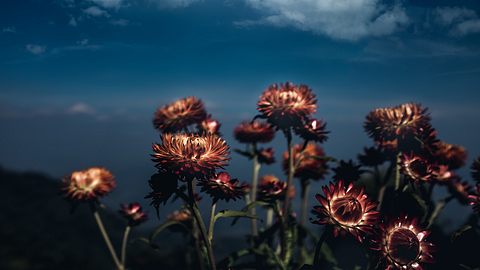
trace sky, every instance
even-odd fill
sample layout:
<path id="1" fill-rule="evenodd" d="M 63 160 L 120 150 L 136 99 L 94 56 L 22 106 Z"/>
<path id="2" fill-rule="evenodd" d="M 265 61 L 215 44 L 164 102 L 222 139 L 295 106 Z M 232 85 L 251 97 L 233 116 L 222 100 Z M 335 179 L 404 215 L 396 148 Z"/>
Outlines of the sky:
<path id="1" fill-rule="evenodd" d="M 119 187 L 106 201 L 113 206 L 123 201 L 137 200 L 146 203 L 142 198 L 148 190 L 146 181 L 155 170 L 149 156 L 152 143 L 160 139 L 151 122 L 155 109 L 178 98 L 195 95 L 204 101 L 209 112 L 222 122 L 222 132 L 232 148 L 242 147 L 232 139 L 232 131 L 235 125 L 254 116 L 258 96 L 271 83 L 288 81 L 308 84 L 316 93 L 319 105 L 317 116 L 327 122 L 331 137 L 324 146 L 329 155 L 342 159 L 354 158 L 363 147 L 372 144 L 361 127 L 365 116 L 372 109 L 413 101 L 428 106 L 441 139 L 468 147 L 470 161 L 480 154 L 480 90 L 480 2 L 461 0 L 385 1 L 371 0 L 10 0 L 3 0 L 0 10 L 0 165 L 6 168 L 39 171 L 60 178 L 72 171 L 95 165 L 107 166 L 118 177 Z M 248 179 L 248 162 L 233 153 L 229 171 L 240 179 Z M 278 158 L 284 149 L 282 136 L 278 134 L 274 144 Z M 261 171 L 280 173 L 280 167 L 277 163 Z M 449 211 L 456 211 L 463 208 L 453 205 Z M 468 176 L 467 168 L 461 174 Z"/>

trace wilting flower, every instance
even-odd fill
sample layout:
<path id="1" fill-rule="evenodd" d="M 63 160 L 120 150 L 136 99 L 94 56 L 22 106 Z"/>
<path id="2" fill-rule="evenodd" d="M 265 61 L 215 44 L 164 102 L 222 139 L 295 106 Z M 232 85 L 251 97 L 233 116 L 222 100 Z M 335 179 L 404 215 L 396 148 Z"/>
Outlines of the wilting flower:
<path id="1" fill-rule="evenodd" d="M 384 163 L 387 159 L 387 155 L 380 149 L 376 147 L 365 147 L 364 149 L 364 153 L 358 155 L 358 159 L 362 165 L 370 167 L 378 166 Z"/>
<path id="2" fill-rule="evenodd" d="M 212 175 L 215 169 L 222 168 L 227 165 L 229 158 L 229 148 L 224 139 L 214 134 L 199 135 L 195 134 L 174 134 L 166 133 L 161 136 L 162 144 L 153 144 L 153 149 L 155 153 L 152 156 L 154 162 L 157 162 L 157 167 L 170 171 L 178 175 L 182 178 L 190 179 L 193 177 L 204 178 Z"/>
<path id="3" fill-rule="evenodd" d="M 476 158 L 478 159 L 475 159 L 471 167 L 471 174 L 474 180 L 480 182 L 480 157 Z"/>
<path id="4" fill-rule="evenodd" d="M 199 186 L 202 186 L 201 191 L 209 194 L 213 199 L 214 203 L 220 200 L 224 200 L 228 202 L 230 200 L 235 200 L 242 197 L 244 194 L 244 188 L 237 179 L 232 179 L 227 172 L 220 172 L 210 179 L 208 180 L 203 180 L 199 182 Z"/>
<path id="5" fill-rule="evenodd" d="M 151 198 L 151 205 L 156 209 L 158 215 L 158 209 L 161 203 L 165 204 L 168 200 L 175 192 L 177 188 L 178 180 L 178 176 L 174 174 L 167 171 L 160 171 L 159 173 L 152 175 L 149 181 L 148 181 L 150 186 L 152 190 L 145 198 Z"/>
<path id="6" fill-rule="evenodd" d="M 417 181 L 428 181 L 435 177 L 435 167 L 426 159 L 420 156 L 413 154 L 403 154 L 400 161 L 401 171 L 403 174 L 412 180 Z"/>
<path id="7" fill-rule="evenodd" d="M 473 188 L 472 187 L 469 183 L 465 181 L 461 181 L 461 179 L 457 177 L 452 179 L 453 180 L 448 182 L 448 187 L 451 194 L 455 196 L 460 203 L 465 204 L 465 205 L 469 203 L 469 197 L 472 193 Z"/>
<path id="8" fill-rule="evenodd" d="M 427 241 L 426 238 L 430 232 L 422 230 L 418 227 L 416 219 L 410 219 L 405 216 L 404 217 L 398 218 L 386 225 L 384 224 L 381 225 L 381 234 L 377 249 L 382 252 L 385 261 L 387 265 L 386 270 L 419 270 L 423 269 L 420 263 L 429 263 L 433 262 L 433 258 L 431 254 L 434 245 Z"/>
<path id="9" fill-rule="evenodd" d="M 266 164 L 271 164 L 275 162 L 274 153 L 274 152 L 273 148 L 268 148 L 264 149 L 260 149 L 257 154 L 259 163 Z"/>
<path id="10" fill-rule="evenodd" d="M 467 157 L 467 153 L 464 147 L 439 141 L 436 145 L 437 147 L 436 151 L 434 155 L 435 160 L 440 164 L 446 165 L 452 170 L 458 169 L 464 166 L 466 162 Z"/>
<path id="11" fill-rule="evenodd" d="M 322 179 L 325 175 L 328 169 L 324 151 L 322 147 L 314 143 L 309 143 L 302 152 L 302 145 L 295 145 L 293 148 L 293 163 L 297 165 L 294 172 L 294 176 L 301 179 L 308 179 L 317 180 Z M 283 168 L 287 173 L 288 169 L 288 150 L 283 155 Z"/>
<path id="12" fill-rule="evenodd" d="M 147 217 L 146 213 L 142 211 L 142 208 L 140 204 L 136 202 L 133 203 L 120 205 L 122 206 L 121 207 L 120 211 L 119 211 L 128 222 L 130 227 L 131 226 L 136 226 L 142 223 L 147 220 L 148 217 Z"/>
<path id="13" fill-rule="evenodd" d="M 316 100 L 315 95 L 307 85 L 303 85 L 297 86 L 288 82 L 280 85 L 274 84 L 266 89 L 261 96 L 257 104 L 257 109 L 261 114 L 262 117 L 266 118 L 269 123 L 280 129 L 286 129 L 292 127 L 298 127 L 303 125 L 304 121 L 310 117 L 316 110 Z"/>
<path id="14" fill-rule="evenodd" d="M 104 196 L 108 193 L 112 191 L 116 184 L 115 180 L 111 172 L 104 168 L 98 167 L 93 167 L 86 170 L 73 172 L 70 176 L 64 179 L 64 189 L 66 193 L 66 197 L 73 200 L 77 200 L 81 201 L 97 199 Z"/>
<path id="15" fill-rule="evenodd" d="M 219 130 L 221 125 L 220 122 L 211 118 L 211 115 L 208 115 L 207 117 L 198 124 L 198 129 L 203 132 L 215 134 L 219 134 Z"/>
<path id="16" fill-rule="evenodd" d="M 480 184 L 477 184 L 475 193 L 472 194 L 468 196 L 469 202 L 470 200 L 470 205 L 474 206 L 473 207 L 473 209 L 479 216 L 480 214 Z"/>
<path id="17" fill-rule="evenodd" d="M 305 140 L 318 142 L 321 143 L 325 142 L 328 139 L 327 134 L 329 133 L 326 129 L 326 123 L 316 119 L 311 119 L 307 121 L 307 123 L 302 126 L 298 127 L 295 128 L 295 132 L 302 138 Z"/>
<path id="18" fill-rule="evenodd" d="M 243 122 L 238 125 L 234 130 L 234 136 L 239 142 L 244 143 L 265 143 L 269 142 L 274 138 L 275 132 L 271 125 L 267 123 L 256 121 L 251 122 Z"/>
<path id="19" fill-rule="evenodd" d="M 333 225 L 335 237 L 342 231 L 350 232 L 360 243 L 363 239 L 363 233 L 373 233 L 373 227 L 376 223 L 379 216 L 379 212 L 375 211 L 377 204 L 373 202 L 368 198 L 363 189 L 355 188 L 352 183 L 346 187 L 341 179 L 336 184 L 332 183 L 328 186 L 323 187 L 324 196 L 317 194 L 315 197 L 321 205 L 314 206 L 312 213 L 316 215 L 317 219 L 311 222 L 315 224 L 329 224 Z"/>
<path id="20" fill-rule="evenodd" d="M 199 123 L 206 118 L 207 114 L 205 110 L 203 102 L 195 97 L 187 97 L 175 101 L 160 108 L 155 112 L 153 123 L 155 128 L 163 132 L 176 132 L 181 130 L 193 124 Z"/>
<path id="21" fill-rule="evenodd" d="M 373 138 L 379 145 L 386 146 L 390 143 L 398 144 L 398 139 L 404 139 L 408 137 L 414 137 L 421 133 L 426 129 L 430 128 L 430 118 L 426 108 L 423 108 L 420 104 L 410 103 L 406 103 L 393 107 L 383 108 L 379 108 L 372 111 L 367 115 L 364 127 L 369 136 Z"/>
<path id="22" fill-rule="evenodd" d="M 258 192 L 257 196 L 259 201 L 269 201 L 280 200 L 284 199 L 287 188 L 287 183 L 279 180 L 276 176 L 272 175 L 265 175 L 259 179 Z"/>
<path id="23" fill-rule="evenodd" d="M 347 162 L 341 160 L 338 166 L 337 167 L 332 169 L 334 173 L 333 179 L 336 181 L 342 180 L 351 182 L 355 182 L 359 180 L 361 176 L 365 171 L 361 169 L 361 165 L 356 165 L 351 159 Z"/>

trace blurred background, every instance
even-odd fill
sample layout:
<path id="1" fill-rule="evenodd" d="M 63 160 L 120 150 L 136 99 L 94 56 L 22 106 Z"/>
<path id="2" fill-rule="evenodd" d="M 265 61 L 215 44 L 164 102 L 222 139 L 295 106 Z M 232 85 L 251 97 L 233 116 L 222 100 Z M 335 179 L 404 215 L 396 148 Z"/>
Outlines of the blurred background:
<path id="1" fill-rule="evenodd" d="M 0 213 L 3 239 L 1 257 L 9 258 L 1 268 L 10 269 L 52 269 L 77 257 L 80 268 L 105 269 L 109 262 L 85 264 L 84 258 L 106 252 L 91 218 L 83 208 L 70 215 L 68 206 L 58 194 L 58 181 L 72 171 L 94 166 L 105 166 L 115 173 L 119 187 L 103 201 L 112 213 L 124 202 L 139 201 L 148 211 L 152 219 L 136 232 L 140 237 L 165 219 L 166 215 L 178 207 L 178 202 L 161 208 L 159 220 L 144 198 L 149 189 L 147 181 L 156 170 L 150 160 L 151 144 L 159 140 L 159 134 L 152 127 L 152 117 L 156 108 L 182 97 L 193 95 L 203 99 L 209 113 L 223 124 L 220 130 L 232 148 L 244 148 L 231 136 L 235 125 L 256 115 L 256 101 L 263 90 L 271 83 L 288 81 L 308 84 L 316 93 L 318 101 L 317 117 L 326 121 L 330 136 L 324 147 L 328 155 L 340 159 L 354 159 L 363 148 L 372 144 L 362 127 L 365 116 L 372 109 L 413 101 L 428 106 L 440 139 L 467 147 L 469 155 L 468 164 L 480 154 L 480 64 L 480 2 L 464 0 L 387 1 L 373 0 L 284 0 L 27 0 L 23 1 L 5 0 L 0 4 L 0 153 L 2 204 L 6 203 L 7 210 Z M 471 210 L 452 201 L 439 219 L 444 231 L 451 232 L 464 222 Z M 242 233 L 248 232 L 248 222 L 241 222 L 231 231 L 229 221 L 216 225 L 218 237 L 243 243 Z M 227 171 L 244 182 L 250 178 L 250 162 L 233 152 Z M 279 161 L 285 148 L 285 140 L 280 132 L 272 145 Z M 279 162 L 262 168 L 261 175 L 267 173 L 283 175 Z M 89 244 L 89 238 L 100 243 L 85 253 L 75 251 L 76 247 Z M 236 247 L 218 242 L 218 252 L 225 255 Z M 121 222 L 112 215 L 111 227 L 121 230 Z M 330 179 L 313 184 L 313 194 Z M 56 254 L 46 255 L 39 251 L 51 246 Z M 241 209 L 242 202 L 218 206 Z M 469 169 L 460 170 L 465 179 L 469 179 Z M 34 262 L 43 260 L 44 264 L 24 262 L 23 256 Z M 149 260 L 140 266 L 156 262 L 156 256 Z M 209 204 L 209 198 L 204 196 L 203 204 Z M 174 245 L 165 248 L 170 251 L 178 248 Z"/>

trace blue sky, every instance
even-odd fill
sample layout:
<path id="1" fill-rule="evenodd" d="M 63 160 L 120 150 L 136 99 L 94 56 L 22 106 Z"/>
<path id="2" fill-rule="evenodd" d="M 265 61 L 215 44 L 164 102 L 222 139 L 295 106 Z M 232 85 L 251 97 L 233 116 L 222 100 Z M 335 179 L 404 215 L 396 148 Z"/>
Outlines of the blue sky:
<path id="1" fill-rule="evenodd" d="M 1 2 L 0 15 L 0 148 L 0 164 L 8 168 L 38 170 L 60 178 L 73 170 L 97 164 L 107 166 L 119 177 L 120 187 L 109 199 L 113 205 L 123 200 L 140 200 L 147 189 L 146 180 L 154 170 L 149 158 L 150 144 L 159 139 L 151 124 L 152 115 L 156 107 L 184 96 L 195 95 L 204 100 L 209 111 L 223 123 L 222 131 L 233 147 L 239 146 L 232 140 L 231 131 L 236 124 L 255 115 L 255 103 L 262 90 L 271 83 L 289 81 L 311 85 L 318 97 L 319 108 L 317 116 L 327 121 L 332 136 L 324 146 L 330 155 L 340 158 L 354 158 L 362 147 L 371 143 L 363 132 L 362 125 L 364 117 L 370 109 L 412 101 L 421 102 L 429 107 L 441 138 L 452 143 L 462 144 L 469 149 L 470 159 L 480 154 L 479 134 L 480 106 L 480 2 L 469 1 L 287 0 L 30 0 L 21 1 L 7 0 Z M 235 154 L 229 169 L 240 178 L 248 178 L 244 168 L 249 165 Z M 275 144 L 280 155 L 283 146 L 279 135 Z M 264 171 L 280 172 L 278 164 Z"/>

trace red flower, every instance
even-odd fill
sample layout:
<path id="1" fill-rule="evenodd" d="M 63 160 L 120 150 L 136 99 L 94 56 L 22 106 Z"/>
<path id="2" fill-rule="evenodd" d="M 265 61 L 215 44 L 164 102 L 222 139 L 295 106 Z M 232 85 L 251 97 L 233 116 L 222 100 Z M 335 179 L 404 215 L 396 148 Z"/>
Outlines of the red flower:
<path id="1" fill-rule="evenodd" d="M 301 85 L 297 86 L 288 82 L 280 85 L 273 84 L 264 91 L 257 104 L 257 109 L 266 120 L 276 127 L 283 130 L 292 127 L 297 127 L 302 126 L 306 119 L 308 119 L 317 109 L 315 95 L 307 85 Z"/>
<path id="2" fill-rule="evenodd" d="M 410 219 L 406 217 L 396 219 L 386 225 L 382 224 L 381 227 L 381 238 L 376 249 L 378 249 L 383 253 L 383 257 L 387 265 L 387 270 L 419 270 L 423 269 L 420 263 L 429 263 L 433 262 L 433 258 L 431 254 L 434 245 L 426 241 L 429 232 L 421 229 L 418 227 L 416 219 Z"/>
<path id="3" fill-rule="evenodd" d="M 220 122 L 211 118 L 211 115 L 208 115 L 207 118 L 202 121 L 198 124 L 198 129 L 203 132 L 215 134 L 219 135 L 219 130 L 221 125 Z"/>
<path id="4" fill-rule="evenodd" d="M 450 144 L 440 141 L 436 145 L 436 151 L 434 157 L 439 164 L 443 164 L 448 166 L 450 170 L 458 169 L 464 166 L 466 162 L 467 157 L 467 153 L 464 147 L 457 145 Z"/>
<path id="5" fill-rule="evenodd" d="M 207 117 L 203 102 L 195 97 L 187 97 L 175 101 L 160 108 L 155 112 L 153 123 L 155 128 L 162 132 L 176 132 L 181 130 L 193 124 L 199 123 Z"/>
<path id="6" fill-rule="evenodd" d="M 365 233 L 372 233 L 375 225 L 379 216 L 379 212 L 375 211 L 377 204 L 369 200 L 363 189 L 354 188 L 352 183 L 346 187 L 342 179 L 335 184 L 331 182 L 329 186 L 323 186 L 324 196 L 318 194 L 315 196 L 320 205 L 314 207 L 312 213 L 316 215 L 317 219 L 311 222 L 315 224 L 330 224 L 334 226 L 334 235 L 336 236 L 342 231 L 349 232 L 361 242 Z"/>
<path id="7" fill-rule="evenodd" d="M 287 190 L 287 186 L 286 182 L 280 181 L 276 176 L 272 175 L 266 175 L 261 177 L 259 181 L 258 190 L 258 195 L 257 193 L 258 200 L 270 202 L 271 201 L 280 200 L 284 199 L 286 190 Z"/>
<path id="8" fill-rule="evenodd" d="M 469 197 L 472 193 L 473 188 L 472 187 L 468 182 L 464 181 L 462 182 L 460 178 L 456 177 L 450 181 L 448 182 L 448 186 L 450 193 L 456 197 L 460 203 L 465 204 L 465 205 L 469 203 Z"/>
<path id="9" fill-rule="evenodd" d="M 224 139 L 221 138 L 214 134 L 199 135 L 193 134 L 174 134 L 166 133 L 161 136 L 162 144 L 153 144 L 153 148 L 154 152 L 152 161 L 157 162 L 157 167 L 170 171 L 178 175 L 184 179 L 191 179 L 192 177 L 207 178 L 214 173 L 215 169 L 222 168 L 228 164 L 229 156 L 229 148 Z"/>
<path id="10" fill-rule="evenodd" d="M 140 204 L 136 202 L 133 203 L 120 205 L 122 206 L 119 212 L 126 218 L 130 226 L 136 226 L 146 221 L 148 217 L 147 216 L 142 210 L 142 208 Z"/>
<path id="11" fill-rule="evenodd" d="M 66 193 L 67 198 L 74 200 L 84 201 L 89 200 L 97 199 L 104 196 L 108 193 L 112 191 L 116 184 L 115 180 L 111 172 L 104 168 L 97 167 L 93 167 L 86 170 L 73 172 L 69 177 L 64 179 L 64 189 Z"/>
<path id="12" fill-rule="evenodd" d="M 317 180 L 322 179 L 325 175 L 328 169 L 327 163 L 325 159 L 325 155 L 324 151 L 322 147 L 314 143 L 310 143 L 302 150 L 302 145 L 295 145 L 293 148 L 293 163 L 297 165 L 294 172 L 294 176 L 301 179 L 310 179 Z M 283 155 L 283 168 L 285 172 L 288 172 L 288 153 L 286 150 Z"/>
<path id="13" fill-rule="evenodd" d="M 258 159 L 259 163 L 266 164 L 271 164 L 275 162 L 274 153 L 274 152 L 273 148 L 268 148 L 264 149 L 260 149 L 257 154 L 258 154 Z"/>
<path id="14" fill-rule="evenodd" d="M 300 127 L 295 128 L 295 133 L 296 133 L 302 138 L 305 140 L 319 142 L 317 143 L 322 143 L 326 141 L 328 139 L 327 134 L 329 133 L 326 129 L 326 123 L 316 119 L 312 119 L 307 121 L 307 123 Z"/>
<path id="15" fill-rule="evenodd" d="M 201 191 L 209 194 L 213 199 L 214 203 L 220 200 L 224 200 L 228 202 L 230 200 L 235 200 L 242 197 L 244 194 L 244 186 L 240 185 L 239 181 L 236 179 L 231 179 L 230 175 L 226 172 L 221 172 L 208 180 L 204 180 L 199 182 L 199 186 L 202 186 Z"/>
<path id="16" fill-rule="evenodd" d="M 406 176 L 412 180 L 417 181 L 429 181 L 433 179 L 435 175 L 435 167 L 426 159 L 420 156 L 416 155 L 412 153 L 413 154 L 403 154 L 400 162 L 401 168 L 401 172 Z"/>
<path id="17" fill-rule="evenodd" d="M 266 143 L 271 141 L 274 137 L 275 132 L 270 124 L 257 121 L 251 122 L 243 122 L 238 125 L 234 130 L 234 136 L 239 142 L 244 143 Z"/>

